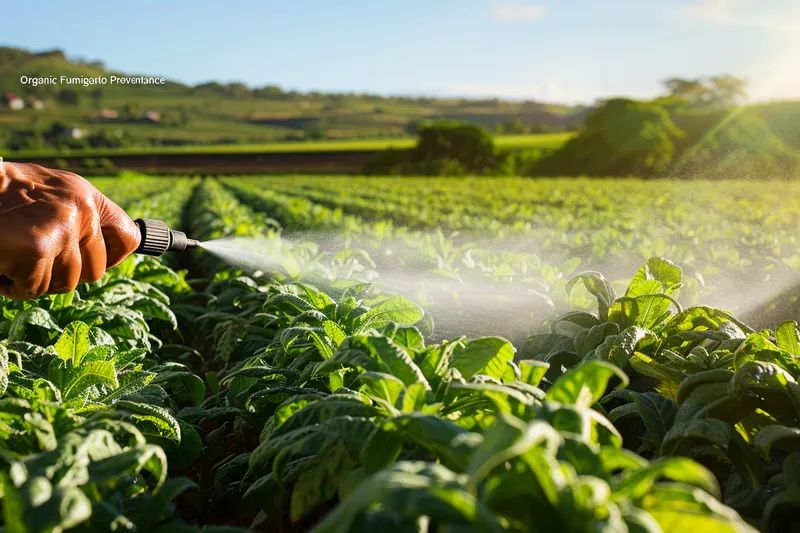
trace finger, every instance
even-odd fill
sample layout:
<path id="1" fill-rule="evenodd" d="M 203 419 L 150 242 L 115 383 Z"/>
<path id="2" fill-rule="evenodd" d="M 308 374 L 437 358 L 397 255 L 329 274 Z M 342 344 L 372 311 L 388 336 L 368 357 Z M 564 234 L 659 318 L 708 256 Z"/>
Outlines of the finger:
<path id="1" fill-rule="evenodd" d="M 54 260 L 50 284 L 47 290 L 48 294 L 58 294 L 71 292 L 78 286 L 82 272 L 82 262 L 80 249 L 70 248 L 65 250 Z"/>
<path id="2" fill-rule="evenodd" d="M 102 278 L 107 268 L 107 250 L 103 236 L 96 235 L 84 240 L 80 247 L 80 259 L 81 263 L 80 282 L 92 283 Z"/>
<path id="3" fill-rule="evenodd" d="M 105 197 L 101 195 L 97 200 L 99 208 L 101 229 L 106 248 L 107 256 L 106 268 L 110 268 L 120 263 L 138 248 L 140 240 L 139 229 L 130 217 L 117 205 Z"/>
<path id="4" fill-rule="evenodd" d="M 25 259 L 20 261 L 17 266 L 15 271 L 5 276 L 11 281 L 0 286 L 3 291 L 3 295 L 16 300 L 23 300 L 36 298 L 46 293 L 49 287 L 52 274 L 53 259 L 49 258 L 42 258 L 38 259 Z"/>

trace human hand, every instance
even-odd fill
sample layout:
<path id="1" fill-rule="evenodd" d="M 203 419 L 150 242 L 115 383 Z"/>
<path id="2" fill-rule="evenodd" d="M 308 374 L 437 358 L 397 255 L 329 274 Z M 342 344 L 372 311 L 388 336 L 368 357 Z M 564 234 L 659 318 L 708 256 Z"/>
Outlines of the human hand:
<path id="1" fill-rule="evenodd" d="M 140 240 L 138 227 L 122 209 L 107 198 L 85 179 L 73 173 L 47 169 L 38 165 L 4 162 L 0 158 L 0 294 L 15 299 L 30 299 L 46 294 L 65 293 L 74 290 L 80 282 L 98 281 L 108 269 L 120 263 L 138 247 Z"/>

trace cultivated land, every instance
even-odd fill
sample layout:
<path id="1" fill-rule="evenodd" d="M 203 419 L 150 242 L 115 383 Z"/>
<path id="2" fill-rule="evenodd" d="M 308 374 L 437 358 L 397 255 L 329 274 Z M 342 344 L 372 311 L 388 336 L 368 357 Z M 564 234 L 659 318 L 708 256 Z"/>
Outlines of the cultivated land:
<path id="1" fill-rule="evenodd" d="M 102 64 L 71 60 L 59 51 L 36 53 L 0 46 L 0 96 L 9 92 L 27 98 L 34 97 L 45 101 L 44 109 L 37 110 L 30 107 L 17 112 L 0 107 L 0 143 L 14 131 L 46 131 L 55 123 L 82 128 L 90 135 L 102 132 L 113 137 L 118 129 L 126 146 L 214 145 L 253 144 L 320 138 L 333 139 L 400 139 L 413 134 L 413 125 L 425 120 L 450 119 L 478 124 L 492 130 L 505 121 L 519 119 L 529 127 L 548 128 L 540 131 L 575 130 L 585 117 L 585 109 L 537 102 L 403 97 L 385 97 L 376 95 L 301 93 L 274 87 L 249 88 L 241 84 L 208 83 L 192 87 L 169 81 L 160 86 L 98 85 L 63 85 L 60 77 L 94 79 L 123 74 L 106 69 Z M 32 78 L 54 76 L 60 83 L 35 86 L 19 82 L 25 76 Z M 143 116 L 148 110 L 160 114 L 158 121 L 149 121 Z M 103 109 L 116 111 L 118 116 L 112 119 L 99 116 Z"/>
<path id="2" fill-rule="evenodd" d="M 794 310 L 768 311 L 771 289 L 792 285 L 800 268 L 796 247 L 800 202 L 796 183 L 698 182 L 688 185 L 630 180 L 292 177 L 210 179 L 104 178 L 94 182 L 135 217 L 159 218 L 203 241 L 227 237 L 246 238 L 233 248 L 273 259 L 260 273 L 232 271 L 209 253 L 132 259 L 78 292 L 25 303 L 0 300 L 0 407 L 4 522 L 33 531 L 82 526 L 82 530 L 217 531 L 206 524 L 248 527 L 255 531 L 581 531 L 611 528 L 622 531 L 787 531 L 795 520 L 800 402 L 800 344 Z"/>
<path id="3" fill-rule="evenodd" d="M 13 152 L 4 151 L 8 159 L 16 158 L 20 159 L 67 156 L 74 157 L 103 157 L 129 155 L 165 155 L 198 154 L 207 155 L 296 153 L 315 152 L 348 152 L 377 151 L 389 149 L 409 149 L 416 145 L 416 137 L 404 137 L 395 139 L 371 139 L 285 142 L 261 144 L 224 145 L 208 146 L 198 145 L 163 147 L 135 147 L 75 150 L 33 150 Z M 518 135 L 507 135 L 495 137 L 495 143 L 498 148 L 507 150 L 536 148 L 549 151 L 557 149 L 576 134 L 570 132 L 557 133 Z"/>

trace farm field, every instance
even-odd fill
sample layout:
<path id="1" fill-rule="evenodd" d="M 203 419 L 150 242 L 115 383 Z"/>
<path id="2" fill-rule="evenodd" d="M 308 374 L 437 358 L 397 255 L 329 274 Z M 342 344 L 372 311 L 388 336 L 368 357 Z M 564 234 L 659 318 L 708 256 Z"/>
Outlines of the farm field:
<path id="1" fill-rule="evenodd" d="M 288 153 L 362 151 L 377 151 L 391 148 L 400 149 L 413 148 L 416 142 L 416 137 L 403 137 L 397 138 L 342 140 L 279 142 L 263 144 L 237 144 L 170 146 L 160 147 L 137 147 L 83 150 L 53 150 L 19 151 L 13 153 L 13 158 L 40 157 L 49 157 L 63 155 L 91 157 L 102 157 L 128 155 L 212 154 Z M 554 150 L 559 148 L 575 134 L 571 132 L 520 135 L 504 135 L 495 138 L 496 145 L 501 149 L 516 149 L 539 148 L 545 150 Z"/>
<path id="2" fill-rule="evenodd" d="M 454 531 L 788 531 L 800 505 L 800 384 L 800 338 L 792 311 L 769 307 L 777 292 L 793 287 L 800 274 L 796 232 L 800 222 L 800 184 L 784 183 L 639 181 L 631 179 L 273 177 L 96 179 L 92 181 L 134 217 L 160 218 L 214 249 L 159 259 L 133 256 L 96 283 L 82 285 L 77 292 L 23 303 L 0 299 L 0 476 L 3 519 L 7 531 L 277 531 L 281 532 Z M 247 270 L 238 270 L 218 258 L 227 254 Z"/>

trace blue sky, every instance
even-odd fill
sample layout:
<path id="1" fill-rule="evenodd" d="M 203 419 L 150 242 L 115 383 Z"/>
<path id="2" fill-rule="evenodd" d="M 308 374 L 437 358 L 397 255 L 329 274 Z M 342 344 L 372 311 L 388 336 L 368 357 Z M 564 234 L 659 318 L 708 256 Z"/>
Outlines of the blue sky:
<path id="1" fill-rule="evenodd" d="M 39 0 L 35 2 L 10 2 L 3 6 L 3 27 L 0 43 L 36 50 L 62 48 L 71 56 L 103 60 L 109 68 L 130 73 L 159 75 L 190 84 L 211 80 L 244 82 L 252 86 L 271 84 L 301 90 L 373 92 L 384 94 L 522 98 L 564 102 L 592 102 L 595 98 L 619 95 L 647 98 L 659 94 L 662 81 L 669 77 L 698 77 L 726 73 L 749 77 L 753 99 L 800 98 L 800 0 L 383 0 L 233 0 L 226 2 L 198 0 L 139 0 L 131 2 Z"/>

